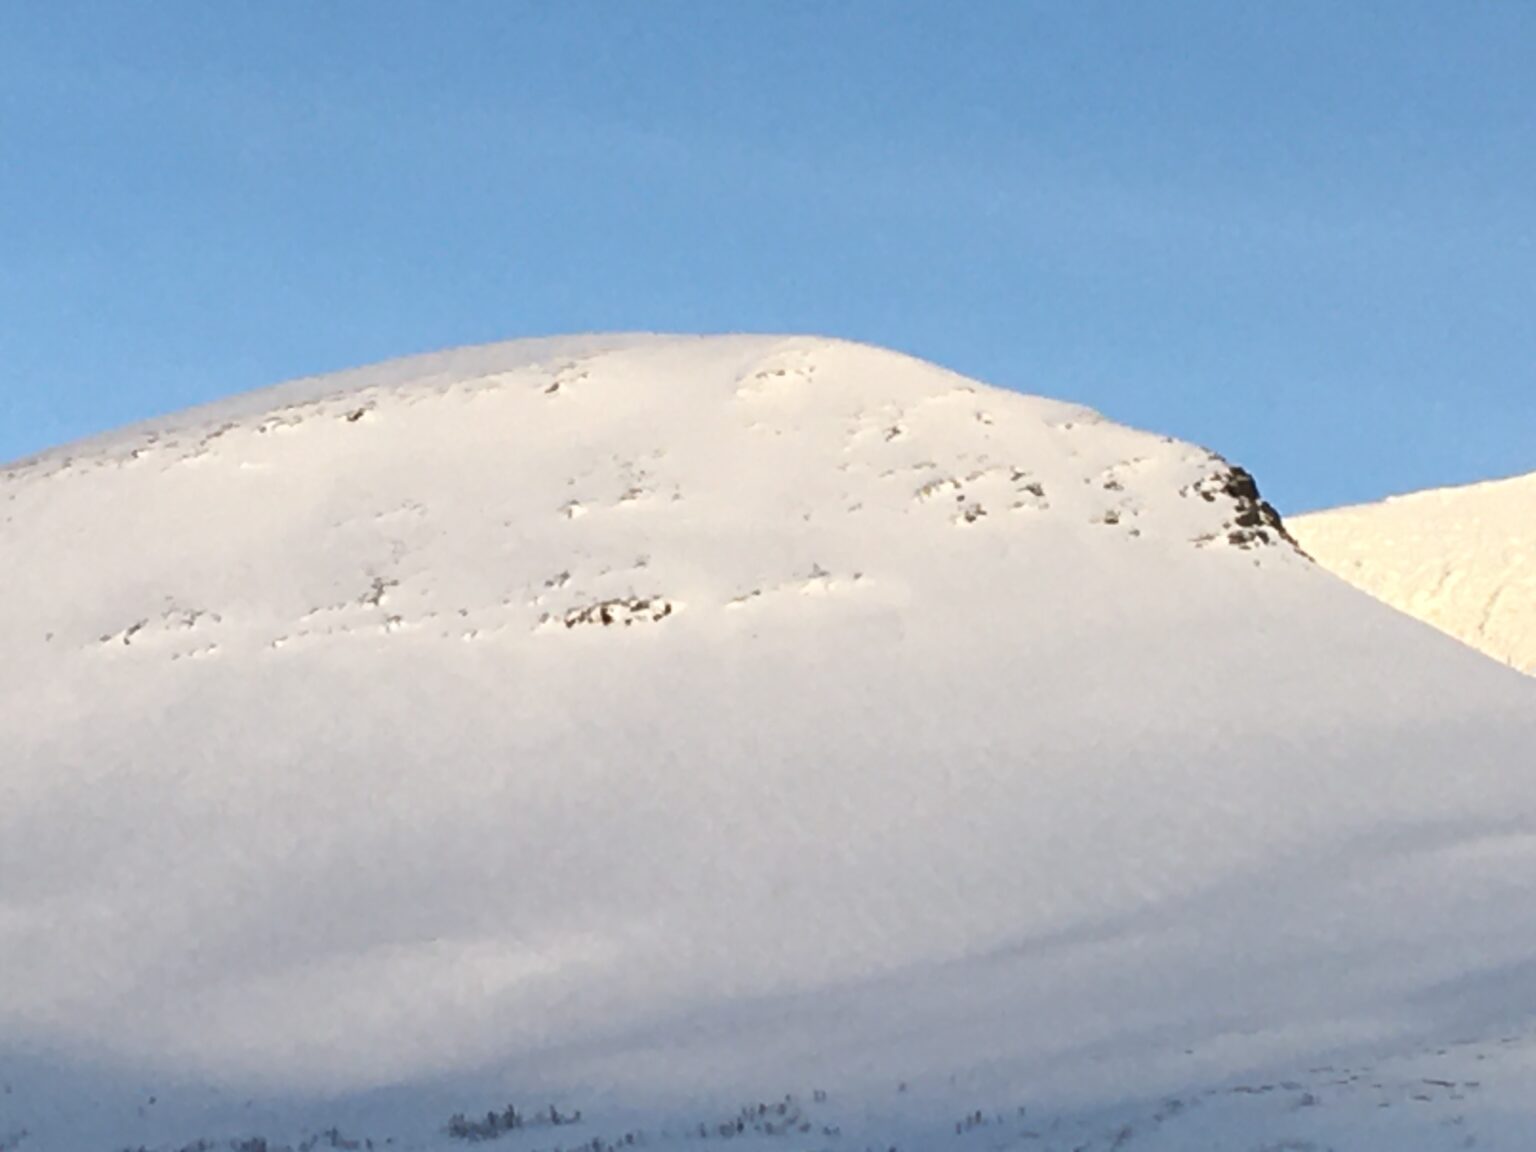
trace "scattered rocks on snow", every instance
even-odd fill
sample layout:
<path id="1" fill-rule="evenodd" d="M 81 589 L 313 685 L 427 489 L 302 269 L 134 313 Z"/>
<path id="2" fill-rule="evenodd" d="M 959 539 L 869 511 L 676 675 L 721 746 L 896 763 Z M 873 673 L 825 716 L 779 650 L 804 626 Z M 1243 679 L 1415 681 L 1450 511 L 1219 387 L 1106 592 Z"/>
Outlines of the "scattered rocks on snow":
<path id="1" fill-rule="evenodd" d="M 582 625 L 595 624 L 605 626 L 622 625 L 627 627 L 636 623 L 658 622 L 674 613 L 674 604 L 661 597 L 628 597 L 611 599 L 571 609 L 560 618 L 567 629 Z"/>

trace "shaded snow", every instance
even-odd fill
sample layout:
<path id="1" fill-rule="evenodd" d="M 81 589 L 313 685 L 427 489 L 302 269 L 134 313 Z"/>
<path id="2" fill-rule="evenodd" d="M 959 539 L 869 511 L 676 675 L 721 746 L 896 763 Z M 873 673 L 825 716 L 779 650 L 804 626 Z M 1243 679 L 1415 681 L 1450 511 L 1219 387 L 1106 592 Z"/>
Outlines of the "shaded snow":
<path id="1" fill-rule="evenodd" d="M 1457 1147 L 1456 1115 L 1496 1148 L 1530 1135 L 1527 1022 L 1536 1003 L 1536 924 L 1516 915 L 1536 861 L 1533 685 L 1355 593 L 1311 565 L 1229 484 L 1230 466 L 1200 448 L 1123 428 L 1079 407 L 1003 392 L 893 353 L 818 338 L 598 338 L 466 349 L 286 386 L 37 457 L 0 473 L 0 550 L 10 562 L 0 628 L 0 1083 L 0 1148 L 175 1147 L 202 1135 L 296 1141 L 333 1123 L 401 1147 L 441 1146 L 454 1111 L 582 1109 L 582 1126 L 512 1132 L 506 1146 L 532 1150 L 647 1131 L 651 1147 L 700 1146 L 694 1126 L 729 1122 L 743 1102 L 794 1097 L 819 1119 L 765 1145 L 932 1148 L 983 1137 L 990 1146 L 1110 1147 L 1128 1124 L 1135 1136 L 1243 1149 L 1403 1126 L 1366 1088 L 1330 1091 L 1320 1067 L 1352 1068 L 1410 1104 L 1414 1077 L 1464 1081 L 1467 1062 L 1496 1062 L 1505 1090 L 1442 1092 L 1425 1148 Z"/>

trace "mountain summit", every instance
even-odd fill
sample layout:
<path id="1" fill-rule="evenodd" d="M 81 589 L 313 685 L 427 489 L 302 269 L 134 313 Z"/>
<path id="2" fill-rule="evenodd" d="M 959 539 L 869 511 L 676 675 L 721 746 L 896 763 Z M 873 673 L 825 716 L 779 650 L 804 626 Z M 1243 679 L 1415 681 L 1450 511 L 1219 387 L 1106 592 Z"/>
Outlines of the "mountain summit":
<path id="1" fill-rule="evenodd" d="M 509 1149 L 752 1146 L 958 1148 L 982 1129 L 990 1147 L 1165 1147 L 1293 1147 L 1362 1134 L 1425 1150 L 1527 1134 L 1536 925 L 1510 913 L 1536 863 L 1536 687 L 1335 581 L 1299 552 L 1249 476 L 1204 449 L 1112 424 L 1086 408 L 1001 391 L 890 351 L 815 338 L 619 336 L 520 342 L 432 355 L 278 387 L 50 453 L 0 472 L 0 749 L 0 1149 L 342 1146 L 355 1137 L 426 1150 L 497 1138 Z"/>

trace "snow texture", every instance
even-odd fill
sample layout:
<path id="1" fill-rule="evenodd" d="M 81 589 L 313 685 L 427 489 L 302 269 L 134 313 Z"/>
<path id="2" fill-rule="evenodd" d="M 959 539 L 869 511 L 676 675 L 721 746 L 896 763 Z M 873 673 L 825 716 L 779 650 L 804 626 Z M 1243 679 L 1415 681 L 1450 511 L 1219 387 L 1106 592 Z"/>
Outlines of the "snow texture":
<path id="1" fill-rule="evenodd" d="M 1204 449 L 1116 425 L 1081 407 L 1000 391 L 892 352 L 811 337 L 618 337 L 522 342 L 449 352 L 284 386 L 43 455 L 0 472 L 0 1149 L 383 1147 L 438 1150 L 491 1139 L 510 1152 L 613 1148 L 1083 1149 L 1530 1148 L 1535 1131 L 1536 918 L 1526 913 L 1536 868 L 1536 685 L 1344 586 L 1298 553 L 1247 477 Z"/>
<path id="2" fill-rule="evenodd" d="M 1300 518 L 1293 523 L 1304 546 L 1324 567 L 1383 601 L 1524 672 L 1536 674 L 1536 479 L 1536 475 L 1395 497 L 1378 504 L 1327 511 Z"/>

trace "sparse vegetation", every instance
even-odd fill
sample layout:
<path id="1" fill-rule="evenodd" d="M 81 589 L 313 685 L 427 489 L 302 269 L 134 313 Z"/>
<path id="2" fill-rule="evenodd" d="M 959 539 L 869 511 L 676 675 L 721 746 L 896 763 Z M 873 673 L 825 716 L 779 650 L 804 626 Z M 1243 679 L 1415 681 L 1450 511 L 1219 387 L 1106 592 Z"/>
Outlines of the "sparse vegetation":
<path id="1" fill-rule="evenodd" d="M 471 1118 L 459 1112 L 449 1118 L 444 1130 L 451 1138 L 471 1142 L 494 1140 L 524 1128 L 542 1126 L 557 1127 L 579 1124 L 583 1118 L 580 1109 L 564 1114 L 553 1104 L 529 1116 L 522 1113 L 512 1103 L 499 1110 L 488 1111 L 482 1118 Z"/>

